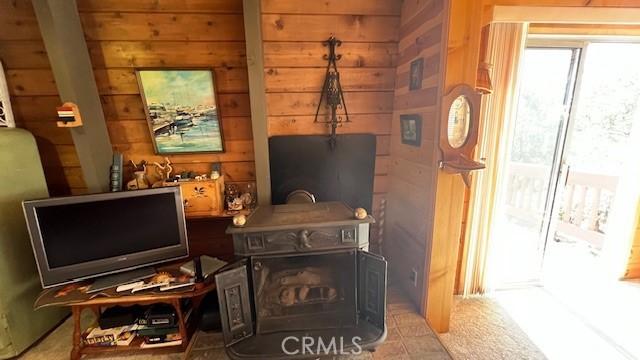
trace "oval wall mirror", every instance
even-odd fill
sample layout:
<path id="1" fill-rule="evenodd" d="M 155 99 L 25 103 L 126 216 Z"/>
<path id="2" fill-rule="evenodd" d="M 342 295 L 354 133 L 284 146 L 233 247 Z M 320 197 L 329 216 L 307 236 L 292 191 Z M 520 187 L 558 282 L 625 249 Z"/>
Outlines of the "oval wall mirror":
<path id="1" fill-rule="evenodd" d="M 465 95 L 459 95 L 452 103 L 450 107 L 448 116 L 447 133 L 448 141 L 451 147 L 457 149 L 463 146 L 468 139 L 471 121 L 471 109 L 469 101 Z"/>

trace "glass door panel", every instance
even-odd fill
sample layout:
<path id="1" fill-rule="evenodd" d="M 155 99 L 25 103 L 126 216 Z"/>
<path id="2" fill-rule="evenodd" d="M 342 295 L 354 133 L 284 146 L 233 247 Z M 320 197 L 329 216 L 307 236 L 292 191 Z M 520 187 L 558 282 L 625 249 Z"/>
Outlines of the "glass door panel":
<path id="1" fill-rule="evenodd" d="M 507 164 L 502 171 L 503 184 L 499 194 L 498 206 L 493 228 L 492 277 L 493 287 L 498 288 L 539 279 L 553 195 L 557 181 L 561 153 L 565 138 L 569 111 L 572 99 L 580 50 L 576 48 L 526 48 L 521 71 L 517 110 Z"/>
<path id="2" fill-rule="evenodd" d="M 626 43 L 589 43 L 584 55 L 584 67 L 580 77 L 580 90 L 575 103 L 566 148 L 564 161 L 568 170 L 564 181 L 559 187 L 550 232 L 555 241 L 551 242 L 545 258 L 545 272 L 551 275 L 544 280 L 561 280 L 581 278 L 592 279 L 596 274 L 586 275 L 591 271 L 598 271 L 597 262 L 608 240 L 621 241 L 622 237 L 608 237 L 612 216 L 616 216 L 613 206 L 620 179 L 628 165 L 633 151 L 630 146 L 631 134 L 634 120 L 640 118 L 640 103 L 638 99 L 640 92 L 640 67 L 636 64 L 640 54 L 640 44 Z"/>

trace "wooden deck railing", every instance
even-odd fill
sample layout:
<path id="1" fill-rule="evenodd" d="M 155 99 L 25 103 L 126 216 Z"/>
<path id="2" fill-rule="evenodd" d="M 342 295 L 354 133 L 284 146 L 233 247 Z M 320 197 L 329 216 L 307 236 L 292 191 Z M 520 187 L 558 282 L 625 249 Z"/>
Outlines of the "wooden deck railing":
<path id="1" fill-rule="evenodd" d="M 556 195 L 561 196 L 555 238 L 577 238 L 587 242 L 596 249 L 601 250 L 605 235 L 607 220 L 618 183 L 618 176 L 582 172 L 570 171 L 565 187 Z M 538 225 L 542 219 L 545 204 L 550 168 L 545 166 L 520 163 L 510 163 L 506 195 L 507 214 L 511 217 L 532 225 Z"/>

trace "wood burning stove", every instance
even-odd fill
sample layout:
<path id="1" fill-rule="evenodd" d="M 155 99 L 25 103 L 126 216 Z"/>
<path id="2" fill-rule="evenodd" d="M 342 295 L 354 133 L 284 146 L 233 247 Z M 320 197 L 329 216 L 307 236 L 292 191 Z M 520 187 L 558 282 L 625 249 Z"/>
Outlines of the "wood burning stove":
<path id="1" fill-rule="evenodd" d="M 375 220 L 369 216 L 362 220 L 355 219 L 351 208 L 338 201 L 312 204 L 292 204 L 258 207 L 243 227 L 229 227 L 227 231 L 233 235 L 235 251 L 241 259 L 223 269 L 216 275 L 224 339 L 228 355 L 234 359 L 285 359 L 316 358 L 323 355 L 336 355 L 354 350 L 374 348 L 386 338 L 385 316 L 386 302 L 386 262 L 382 257 L 368 252 L 369 224 Z M 305 348 L 313 351 L 286 351 L 284 341 L 303 337 L 310 338 L 324 346 Z"/>

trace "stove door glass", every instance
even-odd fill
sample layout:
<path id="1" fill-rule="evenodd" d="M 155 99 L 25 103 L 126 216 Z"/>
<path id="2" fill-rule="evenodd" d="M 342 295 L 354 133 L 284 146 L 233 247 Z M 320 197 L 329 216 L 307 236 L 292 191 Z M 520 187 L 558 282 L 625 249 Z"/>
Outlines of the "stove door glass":
<path id="1" fill-rule="evenodd" d="M 311 254 L 269 255 L 252 257 L 253 288 L 256 307 L 256 333 L 261 334 L 278 331 L 299 331 L 319 329 L 352 327 L 356 325 L 356 250 L 317 252 Z"/>

